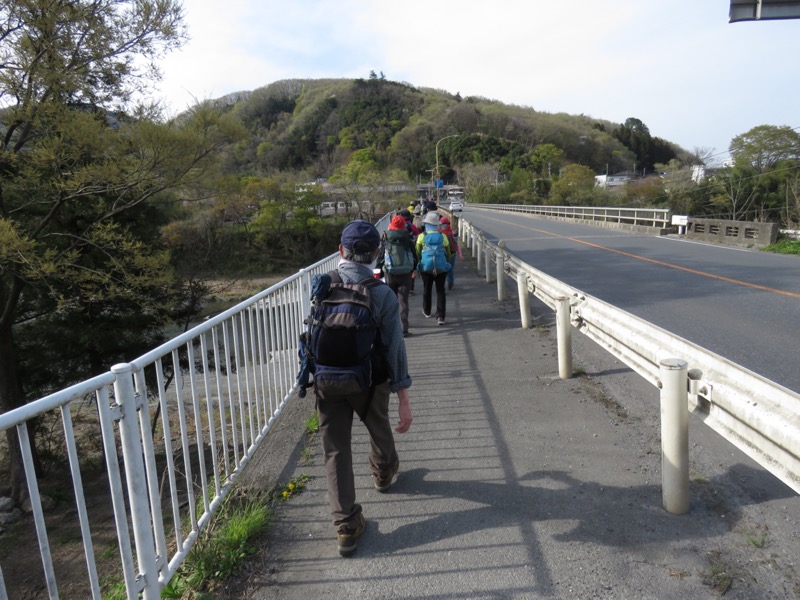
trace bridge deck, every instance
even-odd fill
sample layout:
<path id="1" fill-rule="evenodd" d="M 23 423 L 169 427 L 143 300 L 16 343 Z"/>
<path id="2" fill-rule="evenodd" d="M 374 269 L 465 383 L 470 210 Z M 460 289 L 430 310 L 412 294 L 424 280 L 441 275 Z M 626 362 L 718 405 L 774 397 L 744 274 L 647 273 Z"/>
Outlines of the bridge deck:
<path id="1" fill-rule="evenodd" d="M 498 303 L 495 289 L 461 262 L 454 291 L 448 294 L 448 326 L 440 327 L 421 316 L 421 291 L 411 298 L 411 337 L 406 340 L 414 379 L 411 396 L 415 419 L 411 432 L 397 437 L 401 463 L 399 479 L 387 495 L 372 489 L 366 455 L 368 442 L 361 424 L 354 424 L 357 493 L 369 523 L 353 559 L 340 559 L 329 517 L 319 439 L 311 439 L 312 465 L 300 465 L 302 422 L 313 413 L 313 398 L 292 402 L 245 473 L 244 484 L 259 487 L 305 473 L 312 476 L 304 492 L 279 506 L 267 548 L 252 564 L 236 592 L 238 598 L 660 598 L 712 597 L 731 581 L 727 598 L 794 597 L 800 581 L 795 562 L 800 553 L 800 500 L 793 492 L 696 420 L 690 421 L 691 509 L 687 515 L 673 516 L 662 509 L 658 393 L 588 342 L 577 338 L 575 364 L 586 376 L 559 380 L 553 318 L 541 305 L 534 305 L 535 329 L 521 330 L 515 285 L 508 284 L 509 299 Z"/>

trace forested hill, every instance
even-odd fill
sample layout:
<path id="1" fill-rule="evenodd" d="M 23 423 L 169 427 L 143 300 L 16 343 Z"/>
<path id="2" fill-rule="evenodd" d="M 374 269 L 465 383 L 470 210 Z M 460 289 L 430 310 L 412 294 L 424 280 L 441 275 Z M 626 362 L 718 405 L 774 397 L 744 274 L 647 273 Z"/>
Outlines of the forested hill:
<path id="1" fill-rule="evenodd" d="M 233 112 L 252 134 L 229 155 L 230 172 L 262 176 L 279 172 L 300 172 L 309 179 L 325 178 L 366 162 L 385 175 L 403 176 L 410 181 L 428 180 L 436 160 L 436 145 L 439 140 L 440 177 L 448 181 L 465 178 L 459 169 L 480 165 L 494 165 L 496 174 L 509 177 L 516 168 L 548 176 L 567 164 L 581 164 L 599 174 L 632 170 L 651 172 L 657 163 L 667 164 L 674 157 L 684 158 L 688 153 L 671 142 L 651 136 L 645 124 L 633 117 L 620 124 L 581 115 L 553 114 L 479 97 L 466 96 L 390 81 L 372 74 L 368 79 L 282 80 L 252 91 L 236 93 L 211 102 Z"/>

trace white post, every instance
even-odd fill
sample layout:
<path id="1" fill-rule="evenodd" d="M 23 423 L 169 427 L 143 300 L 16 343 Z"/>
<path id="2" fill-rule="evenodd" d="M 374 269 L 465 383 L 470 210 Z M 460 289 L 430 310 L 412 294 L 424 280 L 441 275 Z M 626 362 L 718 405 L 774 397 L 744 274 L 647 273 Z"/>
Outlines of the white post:
<path id="1" fill-rule="evenodd" d="M 561 379 L 567 379 L 571 377 L 573 369 L 572 360 L 571 337 L 570 306 L 568 297 L 561 296 L 556 299 L 556 316 L 559 375 Z"/>
<path id="2" fill-rule="evenodd" d="M 491 264 L 493 253 L 488 243 L 485 243 L 485 277 L 486 283 L 491 283 Z"/>
<path id="3" fill-rule="evenodd" d="M 523 329 L 528 329 L 531 327 L 530 302 L 528 287 L 528 276 L 523 272 L 517 272 L 517 281 L 519 302 L 521 319 L 521 325 Z"/>
<path id="4" fill-rule="evenodd" d="M 505 262 L 505 253 L 504 249 L 506 245 L 504 241 L 500 241 L 498 244 L 499 250 L 496 261 L 497 294 L 498 301 L 501 302 L 505 299 L 506 292 L 505 291 L 505 274 L 504 270 Z"/>
<path id="5" fill-rule="evenodd" d="M 112 366 L 111 371 L 115 374 L 114 393 L 116 403 L 120 406 L 122 417 L 119 423 L 121 444 L 124 461 L 124 468 L 128 492 L 137 561 L 142 579 L 144 600 L 159 600 L 160 591 L 151 513 L 150 508 L 146 473 L 142 454 L 143 450 L 137 413 L 138 409 L 133 383 L 131 364 L 124 363 Z M 128 590 L 128 597 L 138 597 L 136 590 Z"/>
<path id="6" fill-rule="evenodd" d="M 688 365 L 686 361 L 674 357 L 660 361 L 661 393 L 662 490 L 663 506 L 669 512 L 675 514 L 685 514 L 689 509 L 689 475 L 688 442 Z"/>
<path id="7" fill-rule="evenodd" d="M 481 239 L 482 238 L 478 237 L 474 239 L 475 244 L 475 248 L 474 253 L 476 257 L 477 265 L 477 271 L 480 272 L 482 267 L 483 253 Z"/>

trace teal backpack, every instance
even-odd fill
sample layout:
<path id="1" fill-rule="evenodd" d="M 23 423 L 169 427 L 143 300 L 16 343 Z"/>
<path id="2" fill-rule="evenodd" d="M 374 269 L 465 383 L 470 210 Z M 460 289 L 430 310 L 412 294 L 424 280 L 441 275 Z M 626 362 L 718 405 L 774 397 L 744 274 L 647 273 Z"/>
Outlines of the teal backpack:
<path id="1" fill-rule="evenodd" d="M 438 232 L 426 232 L 424 235 L 424 244 L 420 259 L 420 269 L 422 272 L 436 274 L 447 271 L 452 267 L 447 259 L 447 253 L 444 244 L 444 237 L 442 233 Z"/>
<path id="2" fill-rule="evenodd" d="M 404 230 L 388 230 L 385 234 L 385 244 L 384 267 L 385 271 L 393 275 L 403 275 L 411 273 L 414 268 L 415 259 L 412 248 L 410 234 Z"/>

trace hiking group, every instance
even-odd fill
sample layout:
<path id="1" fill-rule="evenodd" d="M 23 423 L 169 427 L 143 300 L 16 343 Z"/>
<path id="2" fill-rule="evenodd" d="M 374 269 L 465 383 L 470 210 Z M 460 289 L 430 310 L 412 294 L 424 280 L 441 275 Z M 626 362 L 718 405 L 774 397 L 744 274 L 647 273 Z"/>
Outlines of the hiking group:
<path id="1" fill-rule="evenodd" d="M 448 217 L 439 215 L 435 201 L 424 204 L 418 204 L 401 211 L 392 220 L 384 236 L 383 262 L 380 267 L 390 288 L 396 293 L 400 307 L 400 313 L 404 336 L 410 335 L 408 315 L 409 311 L 408 297 L 414 293 L 414 284 L 417 277 L 421 278 L 423 283 L 423 299 L 422 314 L 427 318 L 436 317 L 438 325 L 446 325 L 446 288 L 452 290 L 454 286 L 455 262 L 460 250 Z M 434 315 L 432 311 L 432 299 L 434 287 L 436 292 L 436 310 Z"/>
<path id="2" fill-rule="evenodd" d="M 439 325 L 445 325 L 445 286 L 448 274 L 452 272 L 451 249 L 457 248 L 445 233 L 449 222 L 443 223 L 435 209 L 427 211 L 422 220 L 423 230 L 415 233 L 411 211 L 402 211 L 394 217 L 383 238 L 371 223 L 359 220 L 350 222 L 342 232 L 339 249 L 339 263 L 334 271 L 314 277 L 311 294 L 311 309 L 300 342 L 300 369 L 297 378 L 301 398 L 313 385 L 324 457 L 329 505 L 337 535 L 337 547 L 341 556 L 349 557 L 355 552 L 366 525 L 362 507 L 356 500 L 351 441 L 354 414 L 364 423 L 370 437 L 369 464 L 375 489 L 382 494 L 391 488 L 400 467 L 389 415 L 390 395 L 396 393 L 398 400 L 398 422 L 393 432 L 403 433 L 409 430 L 413 419 L 408 390 L 411 385 L 404 337 L 408 335 L 408 297 L 418 273 L 423 281 L 423 315 L 431 318 L 433 286 L 437 291 L 436 314 Z M 381 262 L 387 284 L 374 277 L 373 269 Z"/>

